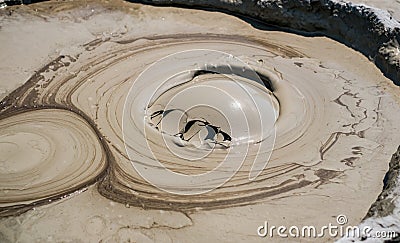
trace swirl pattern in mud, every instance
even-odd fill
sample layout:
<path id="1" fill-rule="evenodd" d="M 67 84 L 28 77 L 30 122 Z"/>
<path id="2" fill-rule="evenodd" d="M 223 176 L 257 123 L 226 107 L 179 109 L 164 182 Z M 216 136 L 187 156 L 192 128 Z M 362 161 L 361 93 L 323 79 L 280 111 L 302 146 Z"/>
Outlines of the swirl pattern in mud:
<path id="1" fill-rule="evenodd" d="M 18 180 L 13 182 L 2 176 L 2 186 L 13 190 L 7 190 L 7 200 L 1 200 L 1 216 L 20 212 L 38 203 L 73 192 L 98 179 L 98 190 L 102 195 L 122 203 L 144 207 L 187 211 L 201 209 L 212 209 L 251 204 L 273 197 L 281 196 L 305 188 L 315 188 L 331 182 L 344 175 L 346 168 L 363 168 L 362 161 L 370 159 L 380 152 L 378 140 L 386 135 L 382 125 L 380 101 L 383 93 L 372 80 L 360 79 L 357 72 L 340 67 L 335 70 L 298 50 L 310 48 L 298 42 L 297 48 L 253 37 L 218 35 L 187 34 L 150 37 L 104 42 L 100 39 L 86 44 L 84 53 L 74 56 L 61 56 L 44 67 L 25 84 L 2 101 L 0 124 L 5 141 L 16 140 L 13 145 L 2 143 L 1 150 L 14 151 L 10 146 L 31 150 L 30 140 L 38 141 L 37 149 L 31 159 L 41 166 L 34 169 L 24 168 L 21 162 L 8 164 L 5 173 L 16 171 Z M 47 171 L 58 171 L 53 177 L 34 177 L 42 172 L 44 164 Z M 28 134 L 25 123 L 33 124 L 40 130 Z M 58 153 L 67 153 L 70 161 L 60 161 Z M 59 171 L 64 175 L 60 180 L 56 175 Z M 26 180 L 26 170 L 33 176 Z"/>
<path id="2" fill-rule="evenodd" d="M 1 205 L 6 209 L 2 212 L 8 215 L 8 209 L 18 209 L 27 204 L 39 201 L 50 202 L 63 196 L 69 192 L 79 189 L 94 182 L 94 179 L 106 168 L 106 158 L 96 135 L 86 121 L 72 112 L 56 109 L 44 109 L 35 111 L 19 111 L 1 120 L 1 128 L 0 145 L 2 156 L 2 162 L 0 182 L 1 186 Z"/>

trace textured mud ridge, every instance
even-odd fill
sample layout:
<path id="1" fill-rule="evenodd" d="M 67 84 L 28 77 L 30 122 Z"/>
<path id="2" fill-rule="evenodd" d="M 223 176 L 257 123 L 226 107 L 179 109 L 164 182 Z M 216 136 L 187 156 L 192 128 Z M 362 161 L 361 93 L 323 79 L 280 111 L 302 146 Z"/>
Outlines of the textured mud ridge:
<path id="1" fill-rule="evenodd" d="M 366 218 L 376 216 L 384 217 L 388 215 L 392 214 L 395 206 L 393 203 L 395 195 L 392 194 L 392 193 L 398 185 L 398 180 L 400 169 L 400 146 L 396 153 L 393 155 L 389 165 L 389 170 L 384 179 L 384 185 L 382 193 L 379 195 L 378 199 L 375 203 L 371 205 L 371 207 L 366 216 Z"/>

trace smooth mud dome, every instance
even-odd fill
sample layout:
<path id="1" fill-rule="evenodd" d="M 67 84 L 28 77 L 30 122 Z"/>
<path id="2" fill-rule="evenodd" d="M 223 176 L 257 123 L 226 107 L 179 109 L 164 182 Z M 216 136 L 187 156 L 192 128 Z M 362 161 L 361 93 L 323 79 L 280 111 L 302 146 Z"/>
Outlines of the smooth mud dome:
<path id="1" fill-rule="evenodd" d="M 6 8 L 1 10 L 0 46 L 1 102 L 0 109 L 0 238 L 2 242 L 60 241 L 75 242 L 167 242 L 266 241 L 257 235 L 257 228 L 267 220 L 270 225 L 313 225 L 317 228 L 335 222 L 338 215 L 346 215 L 349 225 L 358 225 L 382 191 L 383 182 L 391 158 L 400 143 L 397 120 L 400 116 L 400 91 L 367 57 L 327 37 L 308 37 L 275 30 L 261 30 L 236 17 L 216 12 L 150 6 L 116 1 L 117 2 L 51 2 Z M 201 175 L 213 170 L 213 176 L 199 183 L 193 180 L 183 183 L 164 173 L 166 169 L 185 175 Z M 301 240 L 330 242 L 336 239 L 326 236 L 323 240 L 312 238 Z M 163 166 L 153 166 L 154 161 L 161 161 Z M 241 119 L 246 119 L 247 128 L 241 125 Z M 275 243 L 289 239 L 274 238 Z"/>

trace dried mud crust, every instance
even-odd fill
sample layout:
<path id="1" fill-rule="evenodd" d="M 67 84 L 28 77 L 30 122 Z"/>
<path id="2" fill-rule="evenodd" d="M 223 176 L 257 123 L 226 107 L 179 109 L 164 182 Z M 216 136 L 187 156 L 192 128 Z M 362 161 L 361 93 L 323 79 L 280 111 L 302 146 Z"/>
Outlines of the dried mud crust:
<path id="1" fill-rule="evenodd" d="M 393 202 L 394 195 L 393 194 L 394 189 L 399 186 L 398 181 L 399 174 L 400 170 L 400 145 L 398 151 L 393 155 L 389 165 L 389 169 L 384 179 L 384 185 L 382 193 L 379 196 L 376 202 L 372 204 L 366 216 L 366 218 L 375 216 L 384 217 L 393 213 L 395 206 Z"/>

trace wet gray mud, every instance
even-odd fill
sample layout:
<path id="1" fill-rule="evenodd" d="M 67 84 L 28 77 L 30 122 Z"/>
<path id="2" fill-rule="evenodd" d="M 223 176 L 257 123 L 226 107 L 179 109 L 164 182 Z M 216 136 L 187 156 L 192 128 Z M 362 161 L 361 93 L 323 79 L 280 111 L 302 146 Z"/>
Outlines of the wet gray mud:
<path id="1" fill-rule="evenodd" d="M 154 7 L 123 2 L 95 4 L 88 9 L 75 6 L 71 3 L 39 3 L 35 14 L 24 8 L 16 9 L 16 20 L 35 17 L 33 23 L 39 26 L 55 24 L 45 31 L 52 33 L 67 20 L 81 27 L 94 18 L 111 19 L 110 27 L 121 26 L 110 13 L 129 19 L 123 29 L 112 34 L 88 38 L 74 49 L 67 49 L 35 71 L 25 83 L 5 96 L 0 105 L 0 151 L 4 157 L 0 167 L 0 213 L 4 223 L 20 229 L 31 224 L 31 229 L 40 228 L 60 214 L 79 218 L 76 225 L 86 222 L 93 228 L 78 227 L 74 230 L 77 236 L 86 234 L 80 228 L 93 232 L 103 228 L 105 233 L 92 235 L 92 240 L 121 240 L 120 231 L 132 230 L 134 236 L 155 239 L 154 230 L 166 230 L 172 239 L 182 239 L 188 235 L 207 234 L 210 239 L 225 238 L 212 224 L 227 223 L 227 232 L 238 230 L 238 238 L 253 235 L 257 226 L 267 218 L 276 224 L 301 222 L 323 225 L 334 216 L 344 213 L 352 223 L 359 223 L 373 203 L 368 216 L 390 211 L 392 201 L 384 199 L 395 186 L 398 175 L 398 155 L 387 164 L 400 141 L 397 120 L 400 115 L 398 86 L 399 82 L 398 43 L 398 23 L 387 19 L 384 13 L 365 7 L 332 1 L 198 1 L 189 4 L 185 1 L 143 1 L 157 5 L 175 4 L 186 7 L 211 8 L 253 18 L 249 23 L 225 14 L 204 11 Z M 251 26 L 256 20 L 288 29 L 261 30 Z M 151 214 L 153 218 L 149 224 L 134 221 L 134 217 Z M 244 221 L 232 226 L 228 222 L 240 214 Z M 128 223 L 114 215 L 129 214 L 133 219 Z M 320 35 L 325 35 L 354 48 L 358 52 Z M 75 207 L 86 212 L 76 216 Z M 85 32 L 76 27 L 77 36 Z M 25 222 L 25 226 L 15 224 L 19 220 Z M 136 32 L 143 24 L 149 27 Z M 379 193 L 382 199 L 373 204 Z M 54 8 L 57 15 L 47 14 Z"/>

